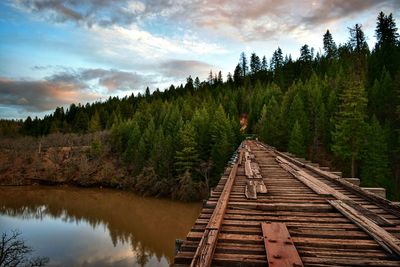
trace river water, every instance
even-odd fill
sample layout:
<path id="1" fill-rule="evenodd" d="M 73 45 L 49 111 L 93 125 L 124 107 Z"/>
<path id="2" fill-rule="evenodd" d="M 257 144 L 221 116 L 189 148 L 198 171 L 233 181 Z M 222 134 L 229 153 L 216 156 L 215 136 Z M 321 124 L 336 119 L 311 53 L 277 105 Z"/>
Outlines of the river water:
<path id="1" fill-rule="evenodd" d="M 25 242 L 35 250 L 33 255 L 46 257 L 50 259 L 48 266 L 168 266 L 172 263 L 175 251 L 175 239 L 184 239 L 194 223 L 201 209 L 201 203 L 183 203 L 162 199 L 146 198 L 127 192 L 105 189 L 85 189 L 69 187 L 54 187 L 31 186 L 27 187 L 0 187 L 0 232 L 9 232 L 13 230 L 18 230 Z"/>

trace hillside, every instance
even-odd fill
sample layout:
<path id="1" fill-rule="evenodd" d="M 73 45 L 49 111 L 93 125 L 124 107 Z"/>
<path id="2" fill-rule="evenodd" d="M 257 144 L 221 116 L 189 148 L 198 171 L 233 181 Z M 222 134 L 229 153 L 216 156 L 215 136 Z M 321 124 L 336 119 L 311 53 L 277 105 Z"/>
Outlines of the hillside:
<path id="1" fill-rule="evenodd" d="M 187 200 L 200 198 L 215 184 L 227 161 L 246 133 L 256 133 L 261 140 L 282 150 L 343 170 L 347 176 L 359 176 L 364 186 L 386 186 L 390 198 L 400 198 L 399 130 L 400 126 L 400 43 L 395 22 L 392 17 L 382 13 L 378 15 L 376 33 L 378 41 L 374 47 L 368 48 L 361 26 L 357 24 L 350 28 L 349 43 L 336 45 L 329 30 L 323 37 L 324 53 L 316 53 L 307 45 L 301 46 L 299 59 L 293 60 L 290 55 L 284 56 L 280 48 L 274 51 L 271 59 L 261 58 L 253 53 L 248 59 L 243 52 L 234 72 L 223 79 L 221 73 L 210 73 L 209 79 L 202 82 L 197 78 L 188 77 L 185 85 L 172 86 L 161 93 L 158 89 L 151 94 L 148 88 L 144 95 L 110 98 L 106 101 L 83 105 L 72 104 L 68 109 L 58 108 L 51 114 L 42 119 L 28 117 L 25 121 L 0 121 L 2 136 L 33 136 L 38 144 L 41 137 L 51 134 L 85 134 L 106 131 L 108 135 L 102 139 L 94 138 L 83 144 L 96 150 L 98 162 L 113 162 L 113 168 L 122 169 L 118 179 L 123 179 L 137 191 L 147 195 L 164 196 Z M 114 186 L 120 183 L 109 183 L 105 177 L 99 184 Z M 239 131 L 244 117 L 247 124 L 244 132 Z M 18 168 L 24 163 L 18 163 L 12 168 Z M 80 180 L 80 171 L 74 179 Z"/>

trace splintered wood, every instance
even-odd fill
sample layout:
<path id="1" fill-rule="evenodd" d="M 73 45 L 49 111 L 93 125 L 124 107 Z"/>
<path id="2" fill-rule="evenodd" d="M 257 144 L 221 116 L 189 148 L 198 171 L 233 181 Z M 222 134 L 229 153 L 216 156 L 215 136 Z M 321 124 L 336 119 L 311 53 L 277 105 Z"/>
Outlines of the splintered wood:
<path id="1" fill-rule="evenodd" d="M 190 265 L 192 267 L 199 266 L 206 267 L 211 266 L 212 259 L 217 242 L 224 215 L 229 201 L 230 195 L 235 179 L 238 167 L 238 162 L 232 168 L 229 175 L 228 179 L 225 185 L 220 197 L 208 223 L 198 247 L 192 261 Z"/>
<path id="2" fill-rule="evenodd" d="M 289 267 L 302 267 L 304 266 L 293 242 L 285 223 L 261 223 L 264 241 L 264 244 L 267 256 L 268 262 L 268 266 Z"/>
<path id="3" fill-rule="evenodd" d="M 329 200 L 328 202 L 333 206 L 345 216 L 356 224 L 365 231 L 371 236 L 386 250 L 390 253 L 399 256 L 400 254 L 400 240 L 392 235 L 382 228 L 367 218 L 361 213 L 343 201 L 339 200 Z"/>
<path id="4" fill-rule="evenodd" d="M 350 220 L 363 229 L 381 245 L 384 249 L 393 254 L 400 255 L 400 240 L 392 236 L 384 229 L 380 226 L 393 226 L 394 224 L 388 220 L 362 206 L 354 201 L 348 196 L 342 193 L 301 169 L 307 165 L 298 166 L 277 155 L 276 160 L 280 166 L 291 174 L 319 195 L 332 198 L 336 198 L 336 200 L 328 199 L 328 202 L 335 208 Z"/>
<path id="5" fill-rule="evenodd" d="M 263 180 L 258 163 L 255 162 L 255 157 L 251 150 L 249 146 L 245 145 L 244 150 L 245 148 L 245 174 L 248 179 L 246 182 L 245 191 L 245 195 L 247 199 L 257 200 L 257 193 L 261 194 L 265 194 L 267 193 L 267 189 L 263 181 Z"/>
<path id="6" fill-rule="evenodd" d="M 334 266 L 365 266 L 400 267 L 400 206 L 396 205 L 388 200 L 375 196 L 345 181 L 334 173 L 311 165 L 307 161 L 301 162 L 292 155 L 287 155 L 259 142 L 247 140 L 241 145 L 238 162 L 227 167 L 218 184 L 212 191 L 202 210 L 175 257 L 173 267 L 204 266 L 240 266 L 244 267 L 287 266 L 323 267 Z M 267 195 L 259 192 L 266 192 L 268 187 Z"/>

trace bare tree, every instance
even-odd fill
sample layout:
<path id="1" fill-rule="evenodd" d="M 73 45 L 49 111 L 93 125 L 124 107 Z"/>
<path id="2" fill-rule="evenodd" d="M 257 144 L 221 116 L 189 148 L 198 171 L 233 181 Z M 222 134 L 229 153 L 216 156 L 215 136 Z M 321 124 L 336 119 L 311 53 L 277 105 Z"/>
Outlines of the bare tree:
<path id="1" fill-rule="evenodd" d="M 31 258 L 30 255 L 33 251 L 33 249 L 25 244 L 24 240 L 20 238 L 21 233 L 14 229 L 9 235 L 7 232 L 2 233 L 0 244 L 0 267 L 20 267 L 24 266 L 28 267 L 35 267 L 44 266 L 48 263 L 49 259 L 44 257 Z"/>
<path id="2" fill-rule="evenodd" d="M 208 161 L 201 161 L 198 168 L 196 169 L 203 177 L 207 188 L 207 192 L 209 189 L 209 173 L 211 170 L 213 166 L 213 162 L 210 160 L 206 160 Z"/>

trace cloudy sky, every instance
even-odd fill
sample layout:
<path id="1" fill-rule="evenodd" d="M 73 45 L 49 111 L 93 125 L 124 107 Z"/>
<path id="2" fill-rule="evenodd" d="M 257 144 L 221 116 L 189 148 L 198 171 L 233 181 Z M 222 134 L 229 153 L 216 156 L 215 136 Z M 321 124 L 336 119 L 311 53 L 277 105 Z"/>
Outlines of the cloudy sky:
<path id="1" fill-rule="evenodd" d="M 205 80 L 210 70 L 217 71 L 221 70 L 224 76 L 236 66 L 241 50 L 248 54 L 254 52 L 269 59 L 279 45 L 285 54 L 292 54 L 293 58 L 298 58 L 300 46 L 307 43 L 318 51 L 322 50 L 322 36 L 329 28 L 337 44 L 348 41 L 348 28 L 356 23 L 362 24 L 371 47 L 375 42 L 374 31 L 378 12 L 393 13 L 398 25 L 400 16 L 400 0 L 394 0 L 246 0 L 178 0 L 117 0 L 1 0 L 0 5 L 0 118 L 24 118 L 28 115 L 41 117 L 58 106 L 67 106 L 74 101 L 83 103 L 105 99 L 109 96 L 141 93 L 148 86 L 153 90 L 183 83 L 189 75 Z"/>

